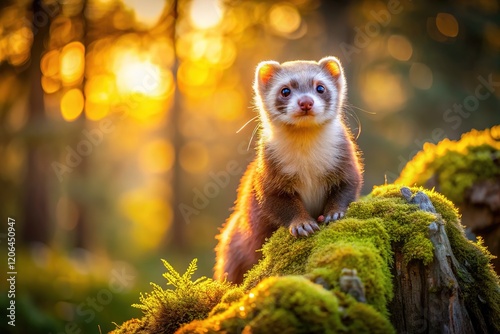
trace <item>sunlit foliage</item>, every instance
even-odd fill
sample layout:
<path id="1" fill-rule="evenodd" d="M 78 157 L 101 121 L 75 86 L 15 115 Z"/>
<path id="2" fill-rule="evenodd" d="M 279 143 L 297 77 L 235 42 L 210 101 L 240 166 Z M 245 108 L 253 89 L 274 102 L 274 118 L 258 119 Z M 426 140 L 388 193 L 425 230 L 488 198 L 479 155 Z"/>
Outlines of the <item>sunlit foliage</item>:
<path id="1" fill-rule="evenodd" d="M 481 131 L 474 130 L 465 134 L 457 142 L 446 139 L 436 144 L 429 143 L 424 145 L 424 149 L 420 152 L 406 165 L 396 183 L 410 185 L 426 185 L 432 178 L 436 178 L 436 182 L 440 191 L 445 194 L 456 203 L 461 203 L 464 198 L 464 192 L 476 182 L 482 180 L 494 179 L 500 177 L 500 136 L 500 125 Z"/>
<path id="2" fill-rule="evenodd" d="M 464 267 L 458 267 L 455 275 L 462 290 L 460 295 L 472 317 L 486 318 L 488 330 L 497 331 L 499 327 L 500 312 L 498 278 L 489 264 L 491 256 L 481 244 L 467 240 L 459 220 L 458 211 L 451 202 L 439 193 L 414 187 L 411 192 L 424 191 L 435 207 L 438 215 L 425 212 L 402 198 L 400 185 L 377 186 L 369 196 L 351 204 L 345 218 L 336 223 L 326 226 L 309 238 L 294 238 L 286 229 L 281 228 L 264 244 L 262 260 L 249 271 L 241 287 L 225 286 L 226 294 L 215 296 L 221 301 L 211 312 L 199 310 L 213 304 L 212 293 L 199 293 L 202 286 L 190 280 L 194 266 L 192 262 L 185 274 L 181 276 L 169 264 L 164 262 L 168 272 L 163 275 L 177 290 L 165 290 L 153 283 L 153 292 L 140 298 L 145 315 L 141 320 L 134 319 L 126 322 L 112 333 L 171 333 L 184 323 L 177 333 L 208 332 L 279 332 L 284 331 L 292 333 L 392 333 L 394 330 L 389 321 L 388 305 L 393 297 L 394 290 L 391 269 L 394 264 L 395 249 L 402 251 L 403 261 L 397 266 L 405 266 L 410 262 L 430 265 L 434 259 L 434 247 L 429 238 L 429 225 L 437 220 L 445 227 L 453 253 Z M 342 268 L 355 268 L 364 287 L 367 303 L 359 302 L 341 289 Z M 187 296 L 199 295 L 190 306 Z M 217 283 L 210 280 L 201 279 L 208 285 Z M 401 271 L 408 270 L 403 267 L 397 267 Z"/>
<path id="3" fill-rule="evenodd" d="M 134 304 L 133 306 L 142 310 L 144 314 L 142 321 L 138 321 L 132 320 L 112 332 L 116 334 L 123 333 L 135 333 L 143 330 L 147 333 L 173 333 L 183 324 L 196 320 L 204 319 L 213 308 L 221 301 L 222 297 L 230 288 L 234 288 L 229 283 L 216 281 L 205 277 L 199 278 L 193 281 L 192 278 L 197 269 L 197 259 L 194 259 L 190 264 L 184 274 L 180 275 L 167 261 L 163 260 L 163 263 L 167 271 L 163 276 L 167 281 L 167 286 L 171 286 L 173 289 L 164 289 L 157 284 L 151 283 L 153 289 L 151 293 L 141 294 L 140 300 L 140 304 Z"/>

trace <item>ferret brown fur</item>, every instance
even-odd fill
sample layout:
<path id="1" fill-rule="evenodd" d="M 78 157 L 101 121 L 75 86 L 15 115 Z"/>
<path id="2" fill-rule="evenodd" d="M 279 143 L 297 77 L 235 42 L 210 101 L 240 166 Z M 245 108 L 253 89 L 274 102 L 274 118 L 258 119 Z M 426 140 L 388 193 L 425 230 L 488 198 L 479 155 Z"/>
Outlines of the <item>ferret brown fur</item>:
<path id="1" fill-rule="evenodd" d="M 358 198 L 362 183 L 362 167 L 357 149 L 344 123 L 342 109 L 347 86 L 340 62 L 335 57 L 325 57 L 318 62 L 304 61 L 286 62 L 282 64 L 272 61 L 262 62 L 257 66 L 254 85 L 256 105 L 260 113 L 261 129 L 256 158 L 248 167 L 241 181 L 234 210 L 222 229 L 216 249 L 217 260 L 214 277 L 241 284 L 244 274 L 261 258 L 258 251 L 275 230 L 282 226 L 288 228 L 291 234 L 297 237 L 310 235 L 319 229 L 319 223 L 334 221 L 343 217 L 348 205 Z"/>

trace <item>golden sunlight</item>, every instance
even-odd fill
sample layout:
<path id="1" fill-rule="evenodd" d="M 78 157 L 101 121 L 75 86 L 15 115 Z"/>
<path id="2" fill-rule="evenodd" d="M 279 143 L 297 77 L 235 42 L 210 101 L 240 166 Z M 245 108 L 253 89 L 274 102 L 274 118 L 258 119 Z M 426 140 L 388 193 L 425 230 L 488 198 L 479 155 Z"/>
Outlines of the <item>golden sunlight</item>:
<path id="1" fill-rule="evenodd" d="M 156 97 L 166 94 L 166 89 L 165 84 L 162 80 L 161 75 L 160 68 L 148 60 L 142 60 L 136 55 L 129 53 L 120 56 L 114 63 L 114 70 L 116 77 L 116 83 L 119 93 L 124 94 L 141 94 L 152 97 Z"/>
<path id="2" fill-rule="evenodd" d="M 146 1 L 140 0 L 122 0 L 125 6 L 134 11 L 136 21 L 141 24 L 145 25 L 146 27 L 150 27 L 156 24 L 161 16 L 163 12 L 165 5 L 168 1 L 164 0 L 150 0 Z"/>
<path id="3" fill-rule="evenodd" d="M 68 91 L 64 94 L 62 98 L 60 103 L 61 113 L 63 117 L 66 121 L 73 121 L 77 119 L 83 110 L 84 104 L 84 98 L 82 93 L 80 89 L 75 88 Z"/>
<path id="4" fill-rule="evenodd" d="M 130 191 L 120 196 L 119 203 L 126 217 L 133 223 L 129 233 L 135 237 L 130 239 L 134 241 L 139 248 L 148 250 L 155 249 L 160 244 L 164 237 L 165 233 L 171 225 L 173 213 L 171 207 L 167 205 L 162 194 L 155 194 L 156 192 L 146 188 L 139 188 Z"/>
<path id="5" fill-rule="evenodd" d="M 163 140 L 157 139 L 145 144 L 140 153 L 139 162 L 140 166 L 145 172 L 152 173 L 164 173 L 168 171 L 172 166 L 174 161 L 175 155 L 175 150 L 173 146 L 170 142 Z"/>
<path id="6" fill-rule="evenodd" d="M 193 0 L 191 4 L 190 13 L 190 17 L 192 24 L 196 27 L 200 29 L 207 29 L 215 26 L 221 21 L 223 14 L 223 10 L 222 6 L 221 1 L 217 0 Z"/>
<path id="7" fill-rule="evenodd" d="M 361 86 L 362 98 L 372 111 L 377 112 L 377 117 L 382 117 L 389 113 L 400 110 L 406 102 L 407 98 L 407 94 L 404 88 L 403 81 L 401 75 L 392 72 L 387 69 L 382 68 L 369 71 L 366 72 L 364 77 L 361 82 Z"/>
<path id="8" fill-rule="evenodd" d="M 62 50 L 61 55 L 60 66 L 60 70 L 61 78 L 64 84 L 69 86 L 74 85 L 80 82 L 83 77 L 85 65 L 85 48 L 83 44 L 79 42 L 73 42 L 66 45 Z"/>
<path id="9" fill-rule="evenodd" d="M 270 23 L 273 29 L 279 33 L 288 34 L 292 33 L 297 30 L 300 26 L 301 22 L 301 17 L 299 13 L 296 8 L 286 3 L 281 4 L 281 3 L 273 6 L 269 14 Z"/>

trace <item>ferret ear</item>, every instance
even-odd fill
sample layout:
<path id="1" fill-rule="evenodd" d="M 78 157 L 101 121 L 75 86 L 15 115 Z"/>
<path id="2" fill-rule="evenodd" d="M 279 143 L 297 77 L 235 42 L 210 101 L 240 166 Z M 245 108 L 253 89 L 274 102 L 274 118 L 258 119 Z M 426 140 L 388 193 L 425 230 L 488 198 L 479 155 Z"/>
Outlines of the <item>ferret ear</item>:
<path id="1" fill-rule="evenodd" d="M 280 64 L 278 62 L 274 61 L 265 61 L 258 64 L 256 71 L 256 77 L 255 79 L 257 84 L 266 86 L 272 78 L 280 68 Z"/>
<path id="2" fill-rule="evenodd" d="M 337 79 L 343 74 L 343 70 L 339 60 L 335 57 L 330 56 L 328 57 L 322 58 L 318 63 L 318 64 L 334 77 L 336 79 Z"/>

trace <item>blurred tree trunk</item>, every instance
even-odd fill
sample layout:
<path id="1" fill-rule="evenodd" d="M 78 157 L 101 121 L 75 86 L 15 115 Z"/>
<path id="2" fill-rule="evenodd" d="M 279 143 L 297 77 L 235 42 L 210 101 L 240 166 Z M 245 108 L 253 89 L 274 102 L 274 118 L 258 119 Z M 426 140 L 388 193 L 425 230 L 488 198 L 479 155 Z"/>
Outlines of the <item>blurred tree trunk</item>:
<path id="1" fill-rule="evenodd" d="M 41 0 L 34 0 L 32 5 L 33 13 L 33 17 L 32 21 L 34 38 L 31 51 L 30 64 L 28 69 L 30 85 L 29 104 L 27 128 L 31 130 L 32 135 L 26 142 L 27 158 L 24 191 L 24 203 L 23 207 L 24 217 L 24 224 L 21 236 L 25 242 L 35 242 L 37 241 L 46 243 L 50 238 L 50 228 L 48 206 L 48 185 L 47 183 L 50 163 L 47 159 L 44 141 L 41 130 L 45 123 L 45 112 L 43 94 L 43 90 L 41 86 L 41 76 L 40 63 L 41 57 L 44 51 L 44 42 L 49 33 L 50 21 L 50 16 L 45 12 L 41 5 Z M 37 18 L 46 18 L 47 22 L 37 22 Z"/>
<path id="2" fill-rule="evenodd" d="M 90 245 L 88 244 L 89 232 L 89 228 L 87 218 L 87 211 L 86 209 L 88 200 L 77 195 L 82 191 L 76 190 L 78 191 L 73 191 L 73 197 L 77 206 L 78 216 L 74 233 L 75 235 L 75 240 L 74 247 L 83 248 L 89 249 Z M 74 171 L 79 180 L 74 187 L 78 189 L 80 188 L 82 184 L 88 184 L 84 182 L 88 173 L 88 160 L 84 158 Z M 87 0 L 82 0 L 83 3 L 81 11 L 79 15 L 82 22 L 83 32 L 81 41 L 85 48 L 85 56 L 87 51 L 87 47 L 89 43 L 87 39 L 88 33 L 87 24 L 84 13 L 87 4 Z M 78 119 L 78 130 L 76 133 L 81 134 L 86 127 L 85 111 L 83 110 Z M 81 86 L 81 90 L 85 100 L 85 75 L 83 75 Z M 78 136 L 73 139 L 73 143 L 72 147 L 77 147 L 80 138 Z"/>
<path id="3" fill-rule="evenodd" d="M 178 1 L 174 0 L 171 6 L 173 21 L 171 28 L 171 37 L 174 48 L 174 53 L 175 61 L 172 69 L 176 85 L 175 90 L 171 117 L 170 118 L 170 131 L 173 145 L 175 149 L 175 159 L 173 168 L 172 187 L 173 198 L 172 203 L 173 218 L 171 228 L 171 232 L 168 237 L 173 247 L 180 250 L 185 249 L 186 244 L 185 229 L 186 225 L 180 212 L 179 207 L 182 202 L 183 189 L 182 182 L 183 172 L 179 160 L 179 152 L 184 142 L 179 127 L 179 118 L 181 111 L 181 100 L 182 96 L 177 85 L 177 73 L 180 63 L 177 52 L 176 45 L 176 26 L 178 23 Z"/>
<path id="4" fill-rule="evenodd" d="M 349 14 L 353 7 L 359 4 L 357 1 L 349 1 L 344 0 L 340 1 L 322 1 L 320 10 L 318 11 L 323 15 L 323 19 L 325 26 L 325 31 L 326 39 L 324 55 L 332 55 L 338 57 L 343 62 L 346 67 L 351 60 L 345 58 L 340 47 L 341 43 L 353 44 L 353 40 L 355 34 L 352 26 L 352 22 L 348 22 L 351 18 Z"/>

